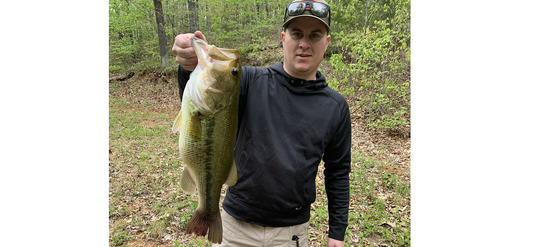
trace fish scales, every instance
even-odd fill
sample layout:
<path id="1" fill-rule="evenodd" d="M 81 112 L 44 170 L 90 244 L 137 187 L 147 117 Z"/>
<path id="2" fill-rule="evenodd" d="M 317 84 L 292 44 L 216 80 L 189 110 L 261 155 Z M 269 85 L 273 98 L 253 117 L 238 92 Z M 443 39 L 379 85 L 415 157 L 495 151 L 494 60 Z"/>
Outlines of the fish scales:
<path id="1" fill-rule="evenodd" d="M 234 185 L 237 180 L 237 172 L 234 161 L 233 152 L 237 130 L 237 118 L 241 68 L 238 58 L 238 50 L 223 49 L 208 45 L 205 41 L 192 37 L 191 43 L 198 57 L 198 65 L 191 75 L 184 92 L 182 102 L 182 108 L 176 119 L 172 128 L 173 132 L 180 132 L 179 143 L 180 156 L 185 168 L 180 183 L 181 188 L 186 192 L 193 193 L 198 192 L 198 206 L 187 226 L 187 233 L 193 233 L 204 236 L 209 232 L 208 240 L 215 243 L 222 243 L 222 229 L 219 204 L 221 187 L 225 183 L 230 186 Z"/>

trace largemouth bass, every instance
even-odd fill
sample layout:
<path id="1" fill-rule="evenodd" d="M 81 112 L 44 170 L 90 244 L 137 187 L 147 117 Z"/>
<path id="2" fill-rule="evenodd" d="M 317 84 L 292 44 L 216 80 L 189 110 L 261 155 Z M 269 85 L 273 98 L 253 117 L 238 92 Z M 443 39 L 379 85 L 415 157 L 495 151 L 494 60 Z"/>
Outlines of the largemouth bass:
<path id="1" fill-rule="evenodd" d="M 180 185 L 183 191 L 190 193 L 198 192 L 198 199 L 199 203 L 188 224 L 186 232 L 204 236 L 209 232 L 208 240 L 214 243 L 222 243 L 222 227 L 219 204 L 222 183 L 232 187 L 237 181 L 237 171 L 234 161 L 233 154 L 237 131 L 237 120 L 241 69 L 238 50 L 223 49 L 208 44 L 203 40 L 193 37 L 191 40 L 192 46 L 198 58 L 198 65 L 192 73 L 184 91 L 181 108 L 172 128 L 173 133 L 179 132 L 179 152 L 182 161 L 185 165 L 183 174 L 180 180 Z"/>

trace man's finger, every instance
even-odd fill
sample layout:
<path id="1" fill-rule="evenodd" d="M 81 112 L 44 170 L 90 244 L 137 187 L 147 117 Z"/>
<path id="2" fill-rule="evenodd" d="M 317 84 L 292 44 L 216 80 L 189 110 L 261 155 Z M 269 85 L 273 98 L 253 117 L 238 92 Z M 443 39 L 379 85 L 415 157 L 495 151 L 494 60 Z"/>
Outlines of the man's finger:
<path id="1" fill-rule="evenodd" d="M 194 34 L 194 36 L 203 40 L 207 43 L 208 43 L 205 36 L 203 35 L 201 31 L 196 31 Z"/>
<path id="2" fill-rule="evenodd" d="M 196 68 L 197 64 L 197 60 L 187 59 L 181 58 L 183 57 L 176 56 L 176 62 L 181 65 L 184 69 L 188 71 L 192 71 Z"/>
<path id="3" fill-rule="evenodd" d="M 194 35 L 190 33 L 187 34 L 184 34 L 176 36 L 175 41 L 175 45 L 181 48 L 187 48 L 191 46 L 190 42 L 190 38 Z"/>
<path id="4" fill-rule="evenodd" d="M 178 51 L 179 57 L 181 57 L 187 59 L 191 58 L 195 58 L 197 57 L 196 54 L 192 48 L 188 48 L 186 49 L 181 49 Z"/>

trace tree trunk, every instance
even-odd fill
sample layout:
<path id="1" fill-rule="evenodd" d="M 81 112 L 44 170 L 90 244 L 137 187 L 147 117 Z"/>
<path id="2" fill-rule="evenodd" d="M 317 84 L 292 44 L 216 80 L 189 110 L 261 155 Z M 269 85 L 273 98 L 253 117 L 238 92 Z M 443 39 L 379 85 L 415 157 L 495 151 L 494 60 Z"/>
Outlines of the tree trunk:
<path id="1" fill-rule="evenodd" d="M 285 31 L 282 28 L 283 20 L 281 20 L 280 13 L 286 13 L 284 12 L 285 10 L 283 4 L 282 5 L 281 0 L 278 0 L 278 4 L 280 4 L 276 7 L 278 7 L 278 14 L 276 16 L 277 25 L 276 25 L 278 28 L 278 33 L 276 33 L 280 36 L 282 31 Z"/>
<path id="2" fill-rule="evenodd" d="M 129 72 L 128 74 L 117 76 L 109 78 L 109 82 L 116 81 L 123 81 L 128 79 L 132 77 L 133 77 L 134 73 L 135 72 Z"/>
<path id="3" fill-rule="evenodd" d="M 189 21 L 190 33 L 193 33 L 199 29 L 198 26 L 198 22 L 197 5 L 197 1 L 199 0 L 188 0 L 189 14 Z"/>
<path id="4" fill-rule="evenodd" d="M 159 43 L 159 47 L 162 65 L 164 67 L 168 66 L 168 50 L 166 46 L 166 39 L 164 19 L 163 10 L 161 2 L 161 0 L 154 0 L 154 4 L 156 17 L 157 28 Z"/>
<path id="5" fill-rule="evenodd" d="M 255 0 L 253 0 L 253 4 L 255 16 L 255 20 L 256 26 L 259 22 L 258 12 L 259 10 Z"/>

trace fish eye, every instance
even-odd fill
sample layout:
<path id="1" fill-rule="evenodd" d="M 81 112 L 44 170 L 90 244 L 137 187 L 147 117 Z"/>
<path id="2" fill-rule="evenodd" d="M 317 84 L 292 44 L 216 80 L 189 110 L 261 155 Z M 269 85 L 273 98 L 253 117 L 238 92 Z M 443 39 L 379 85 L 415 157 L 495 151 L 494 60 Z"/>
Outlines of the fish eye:
<path id="1" fill-rule="evenodd" d="M 231 70 L 231 74 L 234 76 L 235 76 L 239 73 L 238 72 L 237 68 L 234 68 Z"/>

